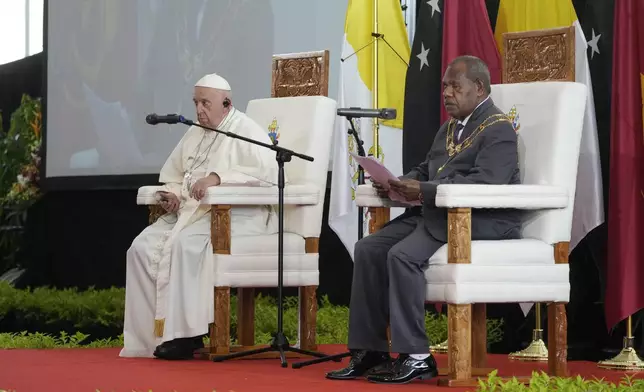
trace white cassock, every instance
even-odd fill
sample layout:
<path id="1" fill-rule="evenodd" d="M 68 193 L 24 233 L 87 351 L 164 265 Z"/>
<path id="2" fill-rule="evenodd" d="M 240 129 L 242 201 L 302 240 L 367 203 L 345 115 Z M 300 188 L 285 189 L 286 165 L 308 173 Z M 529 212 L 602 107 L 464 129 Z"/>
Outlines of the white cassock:
<path id="1" fill-rule="evenodd" d="M 165 184 L 166 190 L 179 196 L 181 203 L 178 214 L 165 214 L 135 238 L 127 254 L 126 297 L 124 327 L 124 347 L 120 353 L 121 357 L 151 357 L 157 345 L 175 339 L 203 335 L 208 332 L 208 324 L 214 321 L 213 296 L 213 256 L 210 233 L 210 206 L 204 205 L 189 196 L 189 185 L 213 172 L 218 173 L 222 185 L 271 186 L 277 183 L 278 168 L 274 153 L 268 149 L 194 126 L 185 134 L 161 170 L 160 182 Z M 272 206 L 231 208 L 231 236 L 269 234 L 277 233 L 277 216 Z M 266 131 L 243 113 L 233 108 L 217 129 L 272 144 Z"/>

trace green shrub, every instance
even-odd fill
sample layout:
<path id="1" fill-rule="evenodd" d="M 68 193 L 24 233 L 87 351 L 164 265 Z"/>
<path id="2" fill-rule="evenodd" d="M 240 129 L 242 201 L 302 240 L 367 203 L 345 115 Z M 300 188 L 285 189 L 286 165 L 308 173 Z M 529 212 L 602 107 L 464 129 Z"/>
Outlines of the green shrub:
<path id="1" fill-rule="evenodd" d="M 58 336 L 61 331 L 71 335 L 79 331 L 98 339 L 114 337 L 119 335 L 123 328 L 124 300 L 124 289 L 115 288 L 103 290 L 90 289 L 82 292 L 74 289 L 59 290 L 48 288 L 39 288 L 32 290 L 17 290 L 5 282 L 0 282 L 0 331 L 11 332 L 27 331 Z"/>
<path id="2" fill-rule="evenodd" d="M 599 392 L 608 391 L 627 392 L 644 391 L 644 380 L 626 376 L 617 384 L 601 380 L 586 380 L 578 376 L 565 378 L 559 377 L 550 377 L 544 373 L 533 372 L 532 376 L 528 385 L 521 384 L 515 379 L 505 382 L 501 381 L 496 371 L 492 372 L 487 380 L 481 380 L 476 391 L 481 392 L 545 392 L 550 391 L 573 392 Z M 10 391 L 0 390 L 0 392 L 16 392 Z M 148 390 L 145 392 L 152 392 L 152 390 Z M 96 392 L 101 392 L 97 388 Z M 182 390 L 176 390 L 176 392 L 180 392 Z"/>
<path id="3" fill-rule="evenodd" d="M 617 384 L 606 381 L 602 379 L 586 380 L 580 376 L 574 377 L 551 377 L 543 372 L 533 372 L 529 384 L 526 385 L 521 383 L 515 378 L 505 381 L 500 378 L 495 370 L 489 375 L 487 380 L 479 380 L 479 385 L 476 391 L 487 392 L 540 392 L 551 391 L 574 392 L 585 392 L 590 391 L 594 392 L 613 391 L 644 391 L 644 380 L 626 376 Z"/>
<path id="4" fill-rule="evenodd" d="M 11 115 L 10 128 L 5 134 L 2 130 L 2 120 L 0 116 L 0 275 L 9 269 L 20 266 L 16 257 L 21 247 L 22 232 L 26 219 L 27 210 L 41 195 L 39 184 L 40 177 L 39 173 L 42 119 L 41 104 L 40 99 L 35 99 L 23 94 L 20 107 Z"/>
<path id="5" fill-rule="evenodd" d="M 25 94 L 22 97 L 20 106 L 11 116 L 10 128 L 6 134 L 0 133 L 0 194 L 0 200 L 1 204 L 10 203 L 32 202 L 40 196 L 40 191 L 38 187 L 39 175 L 38 166 L 40 162 L 40 152 L 42 137 L 42 106 L 39 98 L 33 98 Z"/>
<path id="6" fill-rule="evenodd" d="M 15 346 L 59 347 L 68 344 L 86 345 L 96 341 L 114 343 L 122 333 L 123 322 L 125 290 L 121 288 L 114 288 L 103 290 L 90 289 L 83 291 L 72 289 L 59 290 L 48 288 L 39 288 L 32 290 L 19 290 L 4 282 L 0 282 L 0 331 L 10 332 L 0 335 L 0 347 L 9 348 Z M 333 305 L 325 295 L 320 300 L 317 316 L 317 344 L 346 344 L 348 337 L 349 307 Z M 258 344 L 268 344 L 277 326 L 277 307 L 275 298 L 259 295 L 256 299 L 255 316 L 255 339 Z M 298 317 L 298 297 L 287 297 L 284 301 L 284 331 L 291 343 L 297 340 Z M 447 339 L 447 317 L 443 315 L 434 315 L 428 312 L 426 316 L 426 327 L 431 343 L 439 343 Z M 488 320 L 488 340 L 490 344 L 500 341 L 502 337 L 502 320 Z M 231 336 L 234 344 L 236 339 L 237 321 L 236 314 L 232 311 L 231 320 Z M 236 309 L 237 300 L 235 296 L 231 296 L 231 308 Z"/>
<path id="7" fill-rule="evenodd" d="M 37 333 L 29 333 L 25 331 L 19 333 L 0 333 L 0 348 L 7 349 L 37 349 L 60 348 L 98 348 L 123 347 L 123 337 L 122 333 L 118 338 L 99 339 L 89 342 L 89 335 L 78 332 L 72 336 L 62 331 L 58 337 L 47 334 Z"/>

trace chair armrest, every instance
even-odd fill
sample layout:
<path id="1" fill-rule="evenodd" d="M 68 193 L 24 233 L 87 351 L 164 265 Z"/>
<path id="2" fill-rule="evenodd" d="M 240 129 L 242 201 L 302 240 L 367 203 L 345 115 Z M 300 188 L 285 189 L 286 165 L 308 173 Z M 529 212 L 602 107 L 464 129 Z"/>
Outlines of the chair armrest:
<path id="1" fill-rule="evenodd" d="M 564 208 L 568 206 L 568 192 L 566 188 L 546 185 L 483 185 L 476 184 L 472 185 L 456 184 L 442 184 L 437 187 L 436 202 L 436 207 L 453 208 L 508 208 L 530 210 Z"/>
<path id="2" fill-rule="evenodd" d="M 409 204 L 391 200 L 379 197 L 376 190 L 373 186 L 369 184 L 359 185 L 356 192 L 356 204 L 360 207 L 399 207 L 406 208 L 412 206 Z"/>
<path id="3" fill-rule="evenodd" d="M 205 197 L 201 200 L 201 204 L 218 205 L 278 205 L 278 186 L 267 187 L 251 186 L 215 186 L 207 189 Z M 318 204 L 320 200 L 319 190 L 316 185 L 304 184 L 295 184 L 291 185 L 286 185 L 284 191 L 284 205 L 314 205 Z"/>
<path id="4" fill-rule="evenodd" d="M 156 197 L 156 192 L 161 190 L 164 188 L 161 186 L 143 186 L 138 189 L 137 198 L 137 205 L 155 205 L 160 204 Z"/>

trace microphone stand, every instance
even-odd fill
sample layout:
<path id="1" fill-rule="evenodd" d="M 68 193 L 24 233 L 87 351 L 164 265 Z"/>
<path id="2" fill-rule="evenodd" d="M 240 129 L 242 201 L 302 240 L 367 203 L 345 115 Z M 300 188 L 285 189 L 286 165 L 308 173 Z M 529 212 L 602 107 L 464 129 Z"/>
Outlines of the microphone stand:
<path id="1" fill-rule="evenodd" d="M 271 146 L 271 144 L 260 142 L 232 133 L 201 125 L 180 116 L 179 122 L 187 125 L 196 126 L 222 134 L 232 138 L 239 139 L 249 143 L 261 146 L 272 150 L 276 152 L 276 158 L 278 165 L 278 199 L 279 215 L 278 238 L 278 299 L 277 330 L 269 346 L 264 348 L 256 349 L 214 357 L 212 359 L 213 362 L 219 362 L 231 359 L 244 357 L 267 352 L 279 352 L 282 367 L 288 367 L 285 355 L 287 351 L 318 357 L 324 357 L 326 354 L 305 350 L 291 346 L 283 331 L 283 274 L 284 264 L 283 260 L 284 252 L 284 190 L 285 186 L 284 169 L 284 162 L 290 162 L 293 156 L 312 162 L 315 158 L 278 146 L 276 138 Z"/>
<path id="2" fill-rule="evenodd" d="M 351 352 L 350 351 L 338 354 L 331 355 L 297 363 L 293 363 L 292 368 L 297 369 L 311 365 L 330 361 L 339 362 L 346 357 L 351 356 Z M 355 128 L 352 117 L 346 117 L 350 124 L 349 135 L 353 136 L 356 142 L 358 155 L 362 157 L 366 156 L 363 146 L 363 142 L 360 138 L 358 133 Z M 358 209 L 358 240 L 363 239 L 363 228 L 364 208 L 359 206 Z M 358 165 L 358 186 L 363 185 L 364 183 L 364 170 L 361 165 Z"/>
<path id="3" fill-rule="evenodd" d="M 354 126 L 353 119 L 352 117 L 347 117 L 350 127 L 348 133 L 353 136 L 356 142 L 358 155 L 362 157 L 366 157 L 365 151 L 363 146 L 364 142 L 360 138 Z M 363 223 L 364 215 L 364 208 L 360 206 L 358 208 L 358 240 L 362 239 L 364 234 L 363 231 L 364 221 Z M 364 184 L 364 170 L 361 165 L 358 165 L 358 186 Z"/>

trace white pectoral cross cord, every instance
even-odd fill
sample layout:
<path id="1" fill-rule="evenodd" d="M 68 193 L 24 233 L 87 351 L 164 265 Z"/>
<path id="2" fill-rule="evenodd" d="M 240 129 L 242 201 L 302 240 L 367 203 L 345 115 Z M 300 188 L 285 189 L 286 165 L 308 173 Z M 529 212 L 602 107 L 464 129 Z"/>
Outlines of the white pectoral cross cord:
<path id="1" fill-rule="evenodd" d="M 204 134 L 196 149 L 195 156 L 194 158 L 189 157 L 188 160 L 193 159 L 192 163 L 189 168 L 184 174 L 184 178 L 185 188 L 189 193 L 193 184 L 193 172 L 207 162 L 210 151 L 217 139 L 219 135 L 215 135 L 215 136 L 208 146 L 203 152 L 199 153 L 202 144 L 205 138 L 206 134 Z M 203 157 L 200 163 L 199 161 Z"/>

